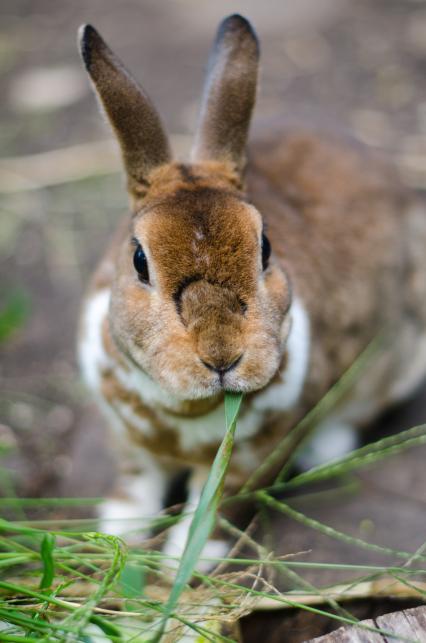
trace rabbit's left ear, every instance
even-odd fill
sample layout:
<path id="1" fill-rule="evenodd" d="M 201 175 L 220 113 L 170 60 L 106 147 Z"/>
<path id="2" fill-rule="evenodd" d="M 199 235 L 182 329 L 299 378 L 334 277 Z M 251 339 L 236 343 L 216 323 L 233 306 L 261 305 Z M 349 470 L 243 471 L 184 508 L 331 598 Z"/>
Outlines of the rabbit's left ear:
<path id="1" fill-rule="evenodd" d="M 159 117 L 149 98 L 132 78 L 95 29 L 89 25 L 83 25 L 79 31 L 80 48 L 83 60 L 96 90 L 98 96 L 120 144 L 124 162 L 130 184 L 135 182 L 145 184 L 147 175 L 153 168 L 169 161 L 171 156 L 168 142 Z"/>
<path id="2" fill-rule="evenodd" d="M 219 28 L 210 56 L 198 127 L 192 155 L 194 161 L 211 160 L 232 162 L 240 173 L 243 169 L 245 162 L 245 149 L 249 126 L 256 95 L 259 52 L 257 37 L 249 22 L 240 15 L 232 15 L 223 20 Z"/>

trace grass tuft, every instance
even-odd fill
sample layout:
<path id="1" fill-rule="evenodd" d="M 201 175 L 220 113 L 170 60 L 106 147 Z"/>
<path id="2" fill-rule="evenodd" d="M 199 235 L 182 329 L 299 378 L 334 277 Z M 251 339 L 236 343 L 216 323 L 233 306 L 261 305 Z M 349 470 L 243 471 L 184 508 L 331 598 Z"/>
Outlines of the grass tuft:
<path id="1" fill-rule="evenodd" d="M 238 641 L 233 624 L 254 609 L 298 608 L 334 619 L 337 623 L 358 624 L 345 605 L 351 597 L 394 596 L 424 599 L 426 595 L 426 546 L 413 551 L 400 551 L 350 535 L 312 518 L 291 505 L 291 498 L 282 499 L 279 493 L 298 489 L 298 501 L 312 496 L 314 484 L 326 480 L 333 488 L 326 490 L 330 503 L 350 474 L 355 481 L 357 470 L 426 443 L 426 426 L 417 427 L 359 449 L 339 459 L 288 479 L 288 468 L 284 467 L 272 486 L 257 488 L 258 471 L 239 494 L 226 501 L 254 498 L 260 508 L 260 517 L 278 512 L 327 538 L 343 541 L 349 546 L 389 557 L 389 565 L 351 564 L 312 560 L 309 552 L 288 551 L 285 556 L 277 556 L 269 543 L 258 542 L 253 524 L 245 533 L 221 515 L 220 507 L 225 479 L 232 451 L 242 395 L 227 395 L 225 401 L 225 422 L 224 437 L 213 463 L 198 506 L 193 515 L 185 550 L 180 560 L 172 561 L 157 548 L 158 538 L 148 539 L 149 527 L 160 533 L 170 528 L 177 517 L 156 516 L 146 528 L 146 539 L 139 548 L 128 548 L 121 539 L 94 531 L 95 520 L 61 520 L 49 518 L 49 512 L 61 503 L 62 507 L 96 503 L 98 499 L 17 499 L 13 493 L 0 501 L 0 507 L 17 513 L 18 520 L 0 519 L 0 640 L 24 643 L 68 641 L 90 643 L 104 642 L 171 643 L 188 638 L 195 641 Z M 290 460 L 312 426 L 345 394 L 374 355 L 372 346 L 336 386 L 332 395 L 295 428 L 296 437 L 287 437 L 267 462 L 275 465 L 279 455 L 287 454 Z M 197 572 L 197 564 L 207 540 L 217 523 L 239 541 L 226 558 L 211 560 L 218 565 L 211 576 Z M 345 577 L 337 586 L 308 582 L 303 574 L 314 570 L 317 576 L 334 572 Z M 30 521 L 22 510 L 45 509 L 45 520 Z M 402 636 L 398 640 L 410 642 L 409 638 Z"/>

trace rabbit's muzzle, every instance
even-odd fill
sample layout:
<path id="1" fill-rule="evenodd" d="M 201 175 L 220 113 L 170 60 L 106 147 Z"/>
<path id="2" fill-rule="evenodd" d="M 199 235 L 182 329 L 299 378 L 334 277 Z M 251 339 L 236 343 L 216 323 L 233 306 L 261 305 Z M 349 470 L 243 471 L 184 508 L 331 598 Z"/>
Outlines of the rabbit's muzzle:
<path id="1" fill-rule="evenodd" d="M 244 350 L 243 339 L 243 325 L 247 307 L 238 295 L 226 287 L 200 279 L 189 284 L 182 292 L 179 303 L 179 308 L 181 320 L 193 338 L 195 351 L 202 363 L 210 370 L 217 372 L 221 381 L 226 373 L 238 367 L 243 357 Z"/>

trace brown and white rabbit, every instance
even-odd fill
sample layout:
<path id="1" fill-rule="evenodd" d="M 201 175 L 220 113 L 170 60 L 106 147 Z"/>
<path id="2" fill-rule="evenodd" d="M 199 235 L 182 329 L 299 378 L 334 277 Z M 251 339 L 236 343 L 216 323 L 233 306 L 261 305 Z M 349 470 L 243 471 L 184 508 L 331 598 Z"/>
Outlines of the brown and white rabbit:
<path id="1" fill-rule="evenodd" d="M 195 504 L 224 431 L 223 391 L 245 392 L 227 485 L 237 487 L 257 468 L 277 442 L 328 390 L 383 327 L 393 330 L 393 342 L 363 375 L 351 395 L 323 425 L 315 444 L 322 457 L 332 457 L 353 443 L 351 429 L 371 420 L 381 409 L 411 393 L 426 372 L 426 211 L 400 188 L 393 172 L 354 147 L 310 133 L 273 128 L 251 144 L 246 167 L 246 140 L 256 93 L 259 49 L 255 33 L 246 19 L 234 14 L 221 23 L 213 49 L 190 163 L 173 162 L 166 135 L 153 105 L 91 25 L 81 27 L 81 51 L 86 68 L 122 150 L 132 212 L 122 220 L 112 244 L 99 264 L 85 301 L 81 325 L 80 356 L 84 377 L 111 420 L 121 473 L 115 495 L 101 508 L 105 531 L 120 529 L 120 519 L 151 515 L 161 511 L 169 483 L 178 472 L 191 469 L 188 502 Z M 188 525 L 185 521 L 173 529 L 165 550 L 181 552 Z"/>

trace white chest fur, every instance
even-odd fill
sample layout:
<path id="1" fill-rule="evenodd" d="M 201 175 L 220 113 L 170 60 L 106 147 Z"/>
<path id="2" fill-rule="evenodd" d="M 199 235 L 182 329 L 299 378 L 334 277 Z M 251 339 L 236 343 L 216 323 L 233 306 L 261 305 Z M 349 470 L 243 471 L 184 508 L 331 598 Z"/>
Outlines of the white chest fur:
<path id="1" fill-rule="evenodd" d="M 90 388 L 100 394 L 101 371 L 106 368 L 112 369 L 116 378 L 126 390 L 137 393 L 143 403 L 154 410 L 165 425 L 178 433 L 181 449 L 189 452 L 205 445 L 217 443 L 222 439 L 224 430 L 224 412 L 223 405 L 219 405 L 210 412 L 197 417 L 181 417 L 167 412 L 168 408 L 173 407 L 175 401 L 146 374 L 129 362 L 126 370 L 112 360 L 105 352 L 102 341 L 102 324 L 108 312 L 110 293 L 107 289 L 94 294 L 87 305 L 83 321 L 83 334 L 80 346 L 80 362 L 83 374 Z M 272 411 L 285 413 L 293 408 L 298 400 L 302 391 L 308 367 L 310 342 L 309 321 L 305 310 L 301 302 L 295 298 L 290 311 L 291 326 L 287 344 L 288 357 L 285 371 L 280 376 L 280 381 L 276 382 L 254 397 L 243 410 L 238 425 L 236 440 L 241 442 L 256 434 L 262 425 L 266 414 Z M 146 420 L 139 418 L 127 403 L 121 402 L 114 409 L 124 421 L 132 423 L 134 428 L 145 434 L 152 434 L 153 429 Z"/>
<path id="2" fill-rule="evenodd" d="M 81 370 L 86 383 L 95 393 L 99 393 L 100 385 L 100 377 L 101 371 L 110 365 L 108 357 L 103 347 L 102 334 L 102 330 L 103 322 L 108 313 L 110 297 L 110 289 L 103 289 L 93 294 L 87 303 L 83 315 L 81 336 L 78 348 L 78 355 Z"/>

